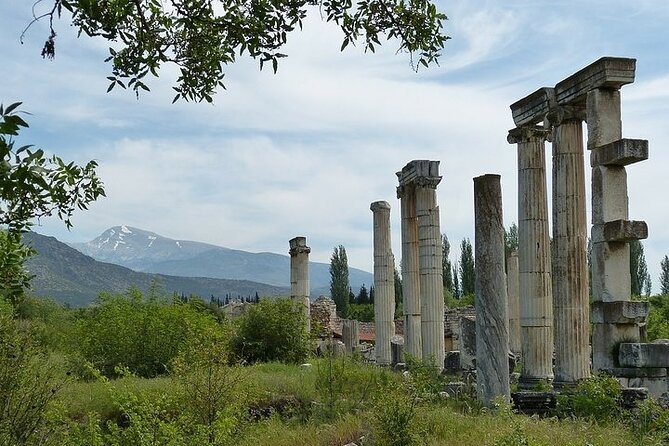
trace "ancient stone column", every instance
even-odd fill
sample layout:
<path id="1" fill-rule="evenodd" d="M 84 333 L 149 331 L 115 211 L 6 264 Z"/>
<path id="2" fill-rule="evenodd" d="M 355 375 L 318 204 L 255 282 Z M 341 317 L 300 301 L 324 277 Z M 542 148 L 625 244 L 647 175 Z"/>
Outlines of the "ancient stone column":
<path id="1" fill-rule="evenodd" d="M 553 377 L 552 365 L 553 347 L 553 312 L 551 282 L 550 246 L 548 219 L 544 142 L 550 132 L 540 127 L 527 125 L 509 131 L 508 142 L 517 144 L 518 180 L 518 250 L 520 301 L 520 328 L 522 368 L 519 384 L 520 389 L 534 389 L 540 381 L 551 382 Z"/>
<path id="2" fill-rule="evenodd" d="M 433 362 L 439 369 L 443 368 L 445 352 L 444 331 L 444 308 L 442 251 L 439 215 L 439 208 L 437 204 L 436 188 L 442 177 L 434 176 L 420 178 L 416 190 L 416 202 L 419 232 L 419 259 L 421 306 L 421 320 L 422 356 L 425 361 Z"/>
<path id="3" fill-rule="evenodd" d="M 439 173 L 439 161 L 415 160 L 410 162 L 397 174 L 399 182 L 398 196 L 401 200 L 402 224 L 402 269 L 405 318 L 405 345 L 409 354 L 422 357 L 424 361 L 433 361 L 439 369 L 443 369 L 444 351 L 444 313 L 441 255 L 441 237 L 439 223 L 439 211 L 436 198 L 436 188 L 441 180 Z"/>
<path id="4" fill-rule="evenodd" d="M 391 363 L 391 339 L 395 332 L 394 316 L 395 298 L 394 275 L 394 259 L 391 246 L 390 215 L 390 204 L 385 201 L 376 201 L 371 204 L 370 208 L 373 213 L 374 255 L 374 284 L 375 298 L 374 302 L 375 324 L 375 351 L 376 363 L 386 365 Z"/>
<path id="5" fill-rule="evenodd" d="M 509 320 L 509 350 L 517 355 L 521 355 L 520 321 L 519 314 L 519 301 L 520 297 L 519 290 L 519 265 L 518 254 L 514 251 L 508 256 L 506 266 L 507 288 Z"/>
<path id="6" fill-rule="evenodd" d="M 589 305 L 587 255 L 587 234 L 583 135 L 582 123 L 585 118 L 585 110 L 578 106 L 557 106 L 549 114 L 549 119 L 553 127 L 553 223 L 552 272 L 555 349 L 555 363 L 554 370 L 556 386 L 573 385 L 579 380 L 590 376 L 589 319 Z"/>
<path id="7" fill-rule="evenodd" d="M 344 319 L 342 327 L 342 339 L 347 353 L 350 354 L 358 348 L 359 342 L 359 321 L 355 320 Z"/>
<path id="8" fill-rule="evenodd" d="M 495 398 L 500 396 L 508 401 L 510 397 L 508 358 L 509 337 L 508 332 L 508 310 L 504 266 L 504 230 L 502 212 L 502 201 L 500 179 L 500 175 L 484 175 L 474 179 L 475 223 L 475 247 L 476 269 L 475 292 L 476 326 L 476 346 L 477 394 L 480 401 L 489 406 Z"/>
<path id="9" fill-rule="evenodd" d="M 310 302 L 309 259 L 309 254 L 311 250 L 306 244 L 306 237 L 295 237 L 289 241 L 291 262 L 290 278 L 291 280 L 291 298 L 298 308 L 301 308 L 305 315 L 307 332 L 310 331 Z"/>
<path id="10" fill-rule="evenodd" d="M 629 241 L 648 237 L 646 222 L 628 220 L 627 179 L 625 165 L 646 159 L 648 155 L 647 141 L 622 139 L 620 92 L 617 88 L 596 88 L 587 93 L 588 147 L 591 152 L 592 180 L 592 225 L 593 363 L 593 370 L 610 370 L 617 366 L 614 351 L 619 342 L 638 342 L 640 337 L 638 322 L 644 319 L 625 309 L 630 306 L 631 278 L 629 266 L 630 256 Z"/>
<path id="11" fill-rule="evenodd" d="M 420 283 L 418 252 L 418 227 L 416 215 L 416 205 L 415 188 L 413 184 L 400 185 L 397 189 L 397 195 L 401 202 L 401 220 L 402 254 L 401 267 L 403 302 L 405 351 L 415 358 L 422 357 L 421 324 Z"/>

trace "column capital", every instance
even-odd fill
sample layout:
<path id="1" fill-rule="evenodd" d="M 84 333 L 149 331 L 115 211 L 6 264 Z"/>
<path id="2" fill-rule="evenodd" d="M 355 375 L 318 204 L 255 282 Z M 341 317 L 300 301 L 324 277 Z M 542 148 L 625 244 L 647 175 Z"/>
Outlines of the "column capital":
<path id="1" fill-rule="evenodd" d="M 370 204 L 370 210 L 374 212 L 375 213 L 379 211 L 390 211 L 391 207 L 389 203 L 386 201 L 376 201 Z"/>
<path id="2" fill-rule="evenodd" d="M 551 110 L 547 115 L 548 120 L 552 126 L 558 126 L 566 122 L 573 121 L 586 121 L 586 107 L 583 105 L 558 105 Z"/>
<path id="3" fill-rule="evenodd" d="M 531 125 L 527 126 L 520 126 L 510 130 L 507 137 L 508 144 L 515 144 L 534 141 L 544 141 L 550 138 L 551 131 L 541 126 L 534 126 Z"/>
<path id="4" fill-rule="evenodd" d="M 299 236 L 290 240 L 289 243 L 290 248 L 289 253 L 291 257 L 304 253 L 308 254 L 312 251 L 306 244 L 306 237 Z"/>

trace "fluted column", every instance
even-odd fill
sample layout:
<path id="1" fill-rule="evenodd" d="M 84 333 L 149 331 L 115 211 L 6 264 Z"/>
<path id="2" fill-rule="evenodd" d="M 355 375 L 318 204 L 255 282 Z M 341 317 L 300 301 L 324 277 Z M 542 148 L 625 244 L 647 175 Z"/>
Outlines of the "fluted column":
<path id="1" fill-rule="evenodd" d="M 434 363 L 439 369 L 443 368 L 445 352 L 444 329 L 443 271 L 441 238 L 439 216 L 439 208 L 437 204 L 436 188 L 442 177 L 428 177 L 420 179 L 416 187 L 416 202 L 419 237 L 419 261 L 421 304 L 421 321 L 422 355 L 424 361 Z"/>
<path id="2" fill-rule="evenodd" d="M 310 301 L 309 297 L 310 293 L 309 266 L 309 254 L 311 250 L 306 244 L 306 237 L 295 237 L 289 241 L 291 262 L 291 269 L 290 273 L 291 283 L 291 297 L 297 308 L 301 308 L 305 315 L 307 332 L 310 332 Z"/>
<path id="3" fill-rule="evenodd" d="M 344 343 L 345 349 L 348 354 L 352 354 L 358 347 L 359 343 L 359 321 L 355 320 L 344 319 L 342 322 L 342 342 Z"/>
<path id="4" fill-rule="evenodd" d="M 508 360 L 508 310 L 504 266 L 504 230 L 502 212 L 502 201 L 500 179 L 500 175 L 484 175 L 474 179 L 475 221 L 475 245 L 476 271 L 475 288 L 477 396 L 484 405 L 490 405 L 496 397 L 502 397 L 508 401 L 510 397 L 510 390 Z"/>
<path id="5" fill-rule="evenodd" d="M 374 303 L 375 323 L 375 350 L 376 364 L 391 364 L 391 339 L 395 332 L 394 315 L 395 299 L 394 276 L 394 259 L 391 246 L 390 215 L 390 204 L 385 201 L 376 201 L 371 204 L 370 208 L 373 213 L 374 285 L 375 297 Z"/>
<path id="6" fill-rule="evenodd" d="M 522 360 L 523 365 L 519 382 L 519 388 L 534 389 L 539 381 L 552 382 L 553 330 L 553 313 L 551 283 L 550 247 L 548 216 L 544 142 L 549 135 L 549 131 L 537 126 L 523 126 L 509 131 L 508 142 L 517 144 L 518 178 L 518 250 L 520 301 L 520 329 Z"/>
<path id="7" fill-rule="evenodd" d="M 508 305 L 509 319 L 509 350 L 515 354 L 520 354 L 522 350 L 521 347 L 520 328 L 519 309 L 519 301 L 520 297 L 519 290 L 519 267 L 518 254 L 514 250 L 507 259 L 506 267 Z"/>
<path id="8" fill-rule="evenodd" d="M 554 328 L 555 338 L 555 386 L 574 385 L 578 380 L 590 377 L 589 317 L 588 273 L 587 264 L 587 234 L 583 134 L 582 122 L 585 117 L 585 110 L 581 107 L 567 106 L 558 106 L 548 115 L 553 128 L 553 247 L 552 252 Z"/>
<path id="9" fill-rule="evenodd" d="M 422 355 L 421 328 L 420 279 L 418 253 L 418 227 L 416 215 L 416 205 L 415 188 L 413 184 L 401 185 L 397 188 L 397 194 L 401 202 L 401 219 L 402 253 L 401 266 L 403 301 L 405 352 L 419 359 Z"/>

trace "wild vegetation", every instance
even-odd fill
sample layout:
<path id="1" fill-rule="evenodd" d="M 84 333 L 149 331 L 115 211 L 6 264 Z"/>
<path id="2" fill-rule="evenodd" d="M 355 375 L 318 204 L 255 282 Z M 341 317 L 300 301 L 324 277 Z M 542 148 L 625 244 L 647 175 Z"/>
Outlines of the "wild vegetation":
<path id="1" fill-rule="evenodd" d="M 360 445 L 585 445 L 660 445 L 669 440 L 669 413 L 650 401 L 630 412 L 619 408 L 620 388 L 616 381 L 602 376 L 581 384 L 572 394 L 562 395 L 557 412 L 541 419 L 515 414 L 504 401 L 489 410 L 478 405 L 471 386 L 458 396 L 444 396 L 444 384 L 452 379 L 419 362 L 411 360 L 407 375 L 364 363 L 360 358 L 312 357 L 313 340 L 299 330 L 302 314 L 294 311 L 289 299 L 263 300 L 235 322 L 222 317 L 217 307 L 195 298 L 186 301 L 131 290 L 124 294 L 102 295 L 94 307 L 72 310 L 48 300 L 27 299 L 15 309 L 5 301 L 0 306 L 0 445 L 284 445 L 297 444 L 342 446 L 353 441 Z"/>

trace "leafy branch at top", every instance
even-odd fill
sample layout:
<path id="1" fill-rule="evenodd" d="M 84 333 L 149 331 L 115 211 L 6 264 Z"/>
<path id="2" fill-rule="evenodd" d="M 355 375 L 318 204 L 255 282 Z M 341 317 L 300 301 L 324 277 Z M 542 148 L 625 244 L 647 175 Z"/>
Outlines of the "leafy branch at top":
<path id="1" fill-rule="evenodd" d="M 112 63 L 109 91 L 115 87 L 129 88 L 138 95 L 141 90 L 149 90 L 144 78 L 150 73 L 155 77 L 164 64 L 173 62 L 179 69 L 174 100 L 213 102 L 212 97 L 218 87 L 224 88 L 224 67 L 246 53 L 259 61 L 261 70 L 267 62 L 277 72 L 279 59 L 287 56 L 281 51 L 289 33 L 302 27 L 308 8 L 318 6 L 325 20 L 337 23 L 344 35 L 341 49 L 362 40 L 365 51 L 374 52 L 383 37 L 399 41 L 398 52 L 410 53 L 414 69 L 436 63 L 448 37 L 442 34 L 443 22 L 446 18 L 430 0 L 361 0 L 354 5 L 352 0 L 54 0 L 52 10 L 40 16 L 33 14 L 34 21 L 49 17 L 50 33 L 42 52 L 44 57 L 54 58 L 55 52 L 53 18 L 64 10 L 71 12 L 73 23 L 83 35 L 103 37 L 113 43 L 107 61 Z"/>

